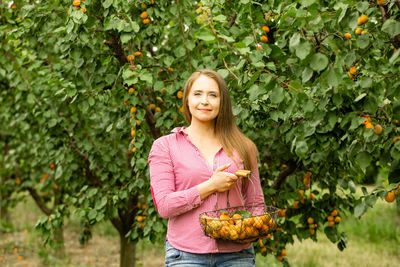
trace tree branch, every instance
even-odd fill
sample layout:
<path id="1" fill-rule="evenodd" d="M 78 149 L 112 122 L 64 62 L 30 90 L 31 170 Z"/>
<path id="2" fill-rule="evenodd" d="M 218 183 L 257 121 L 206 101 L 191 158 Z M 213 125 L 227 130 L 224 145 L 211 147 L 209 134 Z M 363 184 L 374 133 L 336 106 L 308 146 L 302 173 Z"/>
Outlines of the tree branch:
<path id="1" fill-rule="evenodd" d="M 46 206 L 44 202 L 43 202 L 41 197 L 37 194 L 36 190 L 31 187 L 26 187 L 26 188 L 34 200 L 35 202 L 42 212 L 48 216 L 52 214 L 54 211 Z"/>
<path id="2" fill-rule="evenodd" d="M 380 9 L 383 21 L 384 22 L 388 19 L 390 18 L 389 12 L 388 14 L 387 11 L 385 7 L 383 6 L 379 6 L 379 10 Z"/>
<path id="3" fill-rule="evenodd" d="M 117 218 L 114 218 L 110 219 L 110 220 L 113 225 L 121 235 L 123 229 L 121 220 Z"/>
<path id="4" fill-rule="evenodd" d="M 118 35 L 114 35 L 116 34 L 112 31 L 109 31 L 109 35 L 111 36 L 111 41 L 107 40 L 104 40 L 103 43 L 107 45 L 114 53 L 114 55 L 118 60 L 121 66 L 125 65 L 128 61 L 127 62 L 125 51 L 123 47 L 119 41 Z"/>
<path id="5" fill-rule="evenodd" d="M 149 124 L 150 128 L 152 134 L 154 139 L 161 137 L 161 134 L 160 129 L 155 126 L 156 124 L 156 119 L 153 114 L 149 106 L 150 105 L 147 105 L 143 95 L 142 95 L 139 93 L 138 95 L 145 107 L 145 112 L 146 110 L 145 116 L 146 122 Z"/>
<path id="6" fill-rule="evenodd" d="M 191 55 L 189 50 L 186 45 L 187 40 L 184 32 L 184 28 L 182 18 L 180 6 L 180 4 L 179 0 L 175 0 L 177 1 L 177 5 L 179 6 L 178 10 L 179 14 L 180 24 L 182 34 L 184 42 L 184 45 L 188 59 L 189 63 L 189 71 L 192 72 Z"/>
<path id="7" fill-rule="evenodd" d="M 231 20 L 230 20 L 228 25 L 228 29 L 230 29 L 233 25 L 234 24 L 237 17 L 237 13 L 235 10 L 231 18 Z"/>
<path id="8" fill-rule="evenodd" d="M 102 187 L 102 184 L 100 180 L 90 169 L 90 165 L 91 165 L 88 155 L 87 155 L 80 151 L 76 144 L 74 140 L 73 141 L 71 135 L 66 128 L 64 131 L 67 135 L 69 139 L 69 143 L 72 148 L 78 155 L 82 157 L 85 163 L 86 167 L 85 166 L 86 171 L 86 175 L 92 182 L 94 186 L 98 187 Z"/>
<path id="9" fill-rule="evenodd" d="M 282 170 L 274 181 L 271 187 L 273 189 L 280 191 L 282 185 L 286 178 L 290 175 L 295 172 L 295 170 L 301 165 L 293 161 L 289 161 L 287 165 L 289 166 L 286 169 Z"/>

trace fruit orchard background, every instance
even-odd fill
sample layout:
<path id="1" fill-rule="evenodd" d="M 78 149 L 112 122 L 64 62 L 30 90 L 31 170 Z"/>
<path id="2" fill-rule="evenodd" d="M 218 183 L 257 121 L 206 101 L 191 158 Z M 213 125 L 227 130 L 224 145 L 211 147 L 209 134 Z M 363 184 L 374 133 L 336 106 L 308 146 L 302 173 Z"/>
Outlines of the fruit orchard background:
<path id="1" fill-rule="evenodd" d="M 62 227 L 72 208 L 82 221 L 81 243 L 87 242 L 91 236 L 91 225 L 109 219 L 120 234 L 121 266 L 134 266 L 135 242 L 145 237 L 153 241 L 164 239 L 166 222 L 158 216 L 152 203 L 149 187 L 147 157 L 152 142 L 175 127 L 185 125 L 182 115 L 180 93 L 188 76 L 196 69 L 209 68 L 217 70 L 228 82 L 239 127 L 255 142 L 260 152 L 260 172 L 267 203 L 281 208 L 280 229 L 269 239 L 263 240 L 264 247 L 257 246 L 257 252 L 274 254 L 287 265 L 289 260 L 281 256 L 286 244 L 298 239 L 316 239 L 324 234 L 341 249 L 346 248 L 346 235 L 336 229 L 342 213 L 350 213 L 360 218 L 379 198 L 399 201 L 397 185 L 400 181 L 400 74 L 400 1 L 320 1 L 314 0 L 292 1 L 183 1 L 70 0 L 66 1 L 1 1 L 0 86 L 1 206 L 2 229 L 7 226 L 7 213 L 19 200 L 15 193 L 26 190 L 45 214 L 36 225 L 46 241 L 57 248 L 59 256 L 64 256 Z M 389 171 L 388 180 L 372 191 L 365 189 L 362 197 L 355 197 L 355 184 L 374 178 L 379 167 Z M 332 225 L 330 216 L 339 218 Z"/>

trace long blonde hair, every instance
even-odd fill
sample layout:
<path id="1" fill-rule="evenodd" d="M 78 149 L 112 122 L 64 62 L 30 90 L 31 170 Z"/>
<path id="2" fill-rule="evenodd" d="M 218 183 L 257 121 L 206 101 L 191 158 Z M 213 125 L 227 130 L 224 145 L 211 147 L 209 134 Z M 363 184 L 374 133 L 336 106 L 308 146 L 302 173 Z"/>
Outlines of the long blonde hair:
<path id="1" fill-rule="evenodd" d="M 221 101 L 220 103 L 219 112 L 215 120 L 214 130 L 216 135 L 222 144 L 224 150 L 233 160 L 235 151 L 244 163 L 244 168 L 250 170 L 257 168 L 255 165 L 258 158 L 258 151 L 254 143 L 240 131 L 237 125 L 232 111 L 232 107 L 228 88 L 225 81 L 220 74 L 212 70 L 206 69 L 195 71 L 188 79 L 185 86 L 182 100 L 183 102 L 184 114 L 186 122 L 190 125 L 191 124 L 192 116 L 189 110 L 188 103 L 188 97 L 192 86 L 195 80 L 196 80 L 202 75 L 206 76 L 216 81 L 219 88 Z"/>

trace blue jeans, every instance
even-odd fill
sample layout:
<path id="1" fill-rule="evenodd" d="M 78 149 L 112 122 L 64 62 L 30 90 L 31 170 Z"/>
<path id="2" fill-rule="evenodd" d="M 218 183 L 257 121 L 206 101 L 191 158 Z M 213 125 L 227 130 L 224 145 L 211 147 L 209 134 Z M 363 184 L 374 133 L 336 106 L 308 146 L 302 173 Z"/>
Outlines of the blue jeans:
<path id="1" fill-rule="evenodd" d="M 168 267 L 178 266 L 185 267 L 198 267 L 202 266 L 217 267 L 255 267 L 255 259 L 254 248 L 245 249 L 238 252 L 228 253 L 212 253 L 198 254 L 186 252 L 177 249 L 170 245 L 167 240 L 165 243 L 166 256 L 165 257 L 165 266 Z"/>

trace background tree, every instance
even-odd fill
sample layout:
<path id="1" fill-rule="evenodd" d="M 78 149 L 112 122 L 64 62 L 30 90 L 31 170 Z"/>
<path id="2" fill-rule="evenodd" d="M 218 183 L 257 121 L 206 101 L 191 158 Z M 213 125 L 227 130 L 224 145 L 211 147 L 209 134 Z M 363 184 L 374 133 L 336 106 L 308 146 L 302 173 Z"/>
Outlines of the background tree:
<path id="1" fill-rule="evenodd" d="M 91 235 L 91 225 L 109 219 L 120 234 L 121 266 L 133 266 L 135 261 L 135 242 L 146 237 L 153 241 L 164 239 L 166 222 L 159 217 L 152 203 L 149 188 L 147 157 L 152 142 L 175 127 L 184 125 L 181 109 L 182 89 L 187 78 L 195 69 L 208 68 L 217 70 L 226 80 L 231 91 L 235 114 L 240 127 L 256 144 L 260 152 L 260 172 L 267 203 L 281 208 L 278 231 L 256 248 L 260 253 L 273 253 L 287 265 L 284 248 L 296 238 L 317 240 L 319 234 L 323 233 L 342 250 L 346 245 L 346 235 L 336 229 L 343 213 L 351 213 L 359 217 L 380 198 L 391 200 L 398 194 L 400 149 L 399 54 L 400 22 L 399 1 L 324 1 L 320 0 L 284 1 L 202 1 L 198 3 L 185 0 L 170 1 L 70 0 L 45 3 L 29 1 L 1 2 L 1 50 L 4 55 L 0 59 L 1 106 L 0 135 L 7 137 L 14 153 L 5 153 L 2 161 L 16 168 L 6 168 L 9 179 L 20 178 L 20 188 L 28 190 L 39 206 L 52 198 L 54 205 L 49 213 L 38 222 L 37 226 L 49 241 L 51 232 L 60 228 L 72 207 L 82 221 L 82 242 L 87 242 Z M 362 181 L 366 171 L 378 168 L 389 169 L 389 180 L 371 192 L 364 188 L 362 198 L 355 197 L 355 184 Z M 11 183 L 13 192 L 19 183 Z"/>

